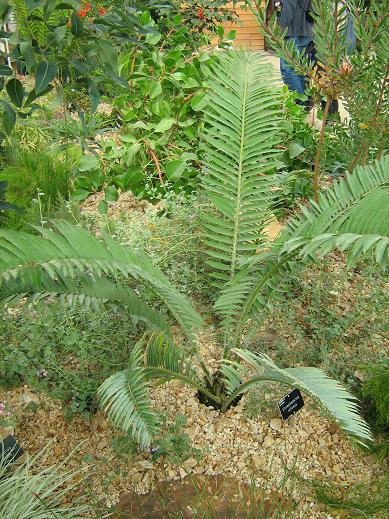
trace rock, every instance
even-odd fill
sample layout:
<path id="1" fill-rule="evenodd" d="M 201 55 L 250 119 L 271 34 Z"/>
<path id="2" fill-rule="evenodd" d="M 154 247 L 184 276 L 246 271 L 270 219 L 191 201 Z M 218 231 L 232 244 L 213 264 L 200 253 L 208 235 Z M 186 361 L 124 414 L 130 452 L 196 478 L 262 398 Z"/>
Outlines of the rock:
<path id="1" fill-rule="evenodd" d="M 361 382 L 364 382 L 365 378 L 365 374 L 361 371 L 360 370 L 356 370 L 354 373 L 354 377 Z"/>
<path id="2" fill-rule="evenodd" d="M 266 459 L 265 457 L 258 454 L 253 454 L 252 457 L 252 461 L 253 465 L 256 470 L 260 470 L 264 468 L 266 465 Z"/>
<path id="3" fill-rule="evenodd" d="M 141 481 L 143 482 L 141 483 L 151 483 L 153 479 L 153 473 L 150 471 L 148 471 L 144 473 Z"/>
<path id="4" fill-rule="evenodd" d="M 338 427 L 336 423 L 335 422 L 331 422 L 328 426 L 327 428 L 328 432 L 332 435 L 338 432 Z"/>
<path id="5" fill-rule="evenodd" d="M 15 435 L 15 431 L 14 427 L 10 426 L 8 426 L 6 427 L 0 428 L 0 439 L 4 439 L 8 436 L 10 435 L 13 436 Z"/>
<path id="6" fill-rule="evenodd" d="M 137 466 L 144 470 L 152 470 L 153 468 L 153 463 L 147 460 L 142 460 L 136 464 Z"/>
<path id="7" fill-rule="evenodd" d="M 282 423 L 281 419 L 277 418 L 275 418 L 270 421 L 270 428 L 276 431 L 280 430 L 282 427 Z"/>
<path id="8" fill-rule="evenodd" d="M 262 444 L 263 449 L 264 448 L 267 448 L 271 446 L 275 443 L 275 440 L 273 436 L 269 435 L 267 436 L 266 436 Z"/>
<path id="9" fill-rule="evenodd" d="M 194 458 L 188 458 L 183 464 L 186 470 L 191 471 L 198 463 L 198 461 Z"/>
<path id="10" fill-rule="evenodd" d="M 35 404 L 39 403 L 39 396 L 34 393 L 30 391 L 27 391 L 22 394 L 21 399 L 23 403 L 23 404 L 27 405 L 31 403 L 35 403 Z"/>

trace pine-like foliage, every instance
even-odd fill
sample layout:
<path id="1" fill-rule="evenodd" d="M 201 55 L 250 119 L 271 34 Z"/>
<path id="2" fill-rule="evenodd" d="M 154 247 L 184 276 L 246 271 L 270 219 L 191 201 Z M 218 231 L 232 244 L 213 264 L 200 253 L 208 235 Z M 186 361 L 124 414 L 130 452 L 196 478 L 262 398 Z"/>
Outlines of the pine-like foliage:
<path id="1" fill-rule="evenodd" d="M 310 367 L 303 367 L 280 369 L 266 354 L 255 354 L 249 351 L 241 349 L 232 350 L 249 368 L 244 368 L 239 364 L 235 363 L 222 365 L 222 369 L 225 379 L 226 386 L 231 390 L 230 400 L 235 399 L 238 395 L 248 391 L 264 381 L 274 382 L 284 384 L 290 387 L 297 387 L 313 398 L 317 405 L 336 420 L 343 430 L 355 437 L 358 442 L 362 444 L 373 439 L 368 425 L 360 414 L 356 398 L 350 393 L 338 382 L 330 378 L 321 369 Z"/>
<path id="2" fill-rule="evenodd" d="M 56 222 L 56 231 L 39 228 L 40 236 L 8 230 L 0 230 L 0 299 L 10 301 L 21 297 L 42 298 L 52 295 L 59 296 L 64 302 L 74 305 L 98 306 L 102 304 L 121 306 L 141 319 L 149 322 L 155 328 L 164 329 L 168 334 L 168 327 L 163 318 L 133 294 L 124 289 L 126 279 L 131 278 L 150 287 L 166 306 L 188 336 L 192 335 L 194 329 L 202 320 L 189 303 L 171 284 L 161 271 L 155 267 L 146 256 L 135 256 L 125 247 L 107 237 L 100 241 L 83 229 L 64 222 Z"/>
<path id="3" fill-rule="evenodd" d="M 223 55 L 213 71 L 213 77 L 210 83 L 209 108 L 206 114 L 208 126 L 205 133 L 206 149 L 206 174 L 203 184 L 205 192 L 213 206 L 213 211 L 204 216 L 205 235 L 204 240 L 209 247 L 208 253 L 211 258 L 208 263 L 213 269 L 212 276 L 217 280 L 216 285 L 220 287 L 222 283 L 230 281 L 241 272 L 241 261 L 255 254 L 264 240 L 262 231 L 272 213 L 272 186 L 275 178 L 271 175 L 279 163 L 277 146 L 280 142 L 280 128 L 279 91 L 271 81 L 271 67 L 263 62 L 263 58 L 253 53 L 249 54 L 232 53 Z"/>

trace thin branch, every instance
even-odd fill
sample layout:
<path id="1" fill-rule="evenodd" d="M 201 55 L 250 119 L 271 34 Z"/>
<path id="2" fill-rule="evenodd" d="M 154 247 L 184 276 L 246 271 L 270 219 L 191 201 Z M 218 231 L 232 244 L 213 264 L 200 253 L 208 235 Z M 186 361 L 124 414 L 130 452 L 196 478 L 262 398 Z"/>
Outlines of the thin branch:
<path id="1" fill-rule="evenodd" d="M 154 162 L 155 163 L 159 178 L 161 186 L 165 185 L 164 184 L 162 173 L 160 165 L 158 158 L 155 153 L 151 148 L 148 148 L 148 151 Z"/>
<path id="2" fill-rule="evenodd" d="M 327 95 L 327 98 L 323 116 L 322 125 L 320 132 L 319 141 L 317 147 L 313 173 L 314 191 L 314 199 L 316 203 L 318 202 L 319 180 L 319 166 L 321 154 L 322 147 L 324 138 L 326 124 L 327 122 L 329 110 L 332 99 L 331 95 Z"/>

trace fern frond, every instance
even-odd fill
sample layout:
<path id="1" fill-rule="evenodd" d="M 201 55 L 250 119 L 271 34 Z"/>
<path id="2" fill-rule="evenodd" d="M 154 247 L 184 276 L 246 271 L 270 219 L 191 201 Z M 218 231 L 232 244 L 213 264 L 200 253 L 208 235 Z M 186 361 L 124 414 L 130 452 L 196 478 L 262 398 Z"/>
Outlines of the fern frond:
<path id="1" fill-rule="evenodd" d="M 107 237 L 100 241 L 81 228 L 64 222 L 55 222 L 56 231 L 39 228 L 40 236 L 8 230 L 0 230 L 0 300 L 3 294 L 10 295 L 4 285 L 12 280 L 18 281 L 18 292 L 41 293 L 46 291 L 52 281 L 64 284 L 66 279 L 77 279 L 82 272 L 96 278 L 112 277 L 119 287 L 120 278 L 132 278 L 148 285 L 167 307 L 189 337 L 202 320 L 184 296 L 178 292 L 160 270 L 156 268 L 146 256 L 135 256 L 125 247 Z M 21 287 L 25 283 L 26 291 Z"/>
<path id="2" fill-rule="evenodd" d="M 210 87 L 207 117 L 209 125 L 205 133 L 206 149 L 206 176 L 203 183 L 204 189 L 214 208 L 213 212 L 204 216 L 205 244 L 209 246 L 208 253 L 211 258 L 208 263 L 213 269 L 212 275 L 218 287 L 234 278 L 240 271 L 240 262 L 245 258 L 254 255 L 264 240 L 262 233 L 264 227 L 272 215 L 272 193 L 271 188 L 274 183 L 274 177 L 268 174 L 277 169 L 279 153 L 276 148 L 280 141 L 280 112 L 276 105 L 280 93 L 268 79 L 271 74 L 271 68 L 256 54 L 233 53 L 221 56 L 220 63 L 216 65 Z"/>
<path id="3" fill-rule="evenodd" d="M 287 231 L 280 238 L 280 243 L 284 243 L 281 253 L 299 252 L 300 256 L 304 258 L 317 252 L 327 254 L 335 248 L 345 251 L 351 249 L 349 258 L 353 260 L 364 254 L 371 253 L 377 263 L 385 268 L 389 262 L 389 156 L 387 155 L 367 166 L 358 166 L 352 174 L 347 174 L 346 178 L 335 182 L 329 190 L 320 195 L 318 203 L 312 202 L 309 208 L 301 208 L 301 214 L 290 221 Z"/>
<path id="4" fill-rule="evenodd" d="M 107 307 L 116 310 L 128 312 L 134 320 L 144 322 L 147 327 L 152 330 L 163 330 L 166 335 L 170 336 L 170 326 L 162 316 L 142 301 L 138 296 L 105 278 L 97 278 L 82 274 L 75 278 L 52 279 L 44 272 L 42 276 L 22 282 L 18 279 L 7 282 L 6 286 L 0 288 L 0 298 L 3 303 L 14 305 L 23 300 L 25 305 L 42 300 L 57 298 L 61 304 L 70 306 L 74 308 L 81 306 L 88 310 L 92 309 L 97 310 L 103 307 Z"/>
<path id="5" fill-rule="evenodd" d="M 271 381 L 298 388 L 309 395 L 319 406 L 325 412 L 333 418 L 345 432 L 355 437 L 356 441 L 364 445 L 373 439 L 369 426 L 360 414 L 357 399 L 342 385 L 329 377 L 320 368 L 306 367 L 280 369 L 266 354 L 255 354 L 247 350 L 239 349 L 234 349 L 233 352 L 248 365 L 253 376 L 236 389 L 229 399 L 231 401 L 239 395 L 257 386 L 264 381 Z"/>
<path id="6" fill-rule="evenodd" d="M 98 391 L 98 395 L 102 406 L 116 427 L 121 429 L 132 436 L 142 449 L 151 444 L 153 437 L 158 432 L 158 415 L 152 410 L 148 392 L 150 386 L 148 373 L 143 361 L 145 345 L 143 341 L 139 341 L 135 346 L 130 355 L 128 369 L 116 373 L 103 382 Z"/>
<path id="7" fill-rule="evenodd" d="M 157 368 L 161 368 L 167 372 L 177 373 L 197 379 L 197 374 L 192 362 L 188 351 L 184 351 L 181 347 L 177 346 L 170 338 L 163 334 L 159 333 L 154 333 L 151 336 L 146 349 L 146 363 L 148 367 Z M 169 380 L 172 377 L 166 376 Z M 165 378 L 162 373 L 162 378 Z M 156 370 L 153 371 L 155 374 Z"/>
<path id="8" fill-rule="evenodd" d="M 224 291 L 232 302 L 235 296 L 236 303 L 234 309 L 237 314 L 233 343 L 238 346 L 246 322 L 254 312 L 260 314 L 274 297 L 285 291 L 289 274 L 315 260 L 315 253 L 324 255 L 336 248 L 343 251 L 349 251 L 348 259 L 352 261 L 361 256 L 369 253 L 381 267 L 387 267 L 389 260 L 389 156 L 384 156 L 381 160 L 369 165 L 356 168 L 353 174 L 349 174 L 343 179 L 334 182 L 333 186 L 324 193 L 320 193 L 318 204 L 312 200 L 309 207 L 301 206 L 297 216 L 290 220 L 287 228 L 276 241 L 268 254 L 260 254 L 245 263 L 246 268 L 251 267 L 251 276 L 256 279 L 251 285 L 247 282 L 248 278 L 241 283 L 233 284 Z M 228 299 L 225 305 L 222 296 L 217 303 L 223 312 L 229 303 Z"/>

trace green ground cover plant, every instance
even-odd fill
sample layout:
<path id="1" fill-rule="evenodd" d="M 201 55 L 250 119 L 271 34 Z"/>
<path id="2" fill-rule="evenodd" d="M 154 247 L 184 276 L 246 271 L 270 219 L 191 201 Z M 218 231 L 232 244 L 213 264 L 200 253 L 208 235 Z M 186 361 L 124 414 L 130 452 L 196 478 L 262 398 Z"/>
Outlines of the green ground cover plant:
<path id="1" fill-rule="evenodd" d="M 19 149 L 14 158 L 0 173 L 0 177 L 8 182 L 8 193 L 9 199 L 13 202 L 18 203 L 21 207 L 26 208 L 31 204 L 32 199 L 37 198 L 38 193 L 42 193 L 40 197 L 41 203 L 44 208 L 49 204 L 54 204 L 59 197 L 67 198 L 71 188 L 72 170 L 74 167 L 71 160 L 69 160 L 66 154 L 61 154 L 55 149 L 48 150 L 43 148 L 28 150 Z"/>
<path id="2" fill-rule="evenodd" d="M 115 371 L 126 366 L 128 356 L 137 337 L 142 332 L 130 318 L 111 311 L 90 312 L 68 308 L 52 304 L 37 304 L 26 312 L 22 312 L 17 318 L 7 313 L 0 319 L 0 334 L 2 345 L 2 354 L 0 362 L 0 386 L 4 388 L 16 387 L 26 384 L 64 402 L 66 415 L 70 418 L 74 413 L 93 414 L 97 409 L 96 393 L 103 380 Z"/>

